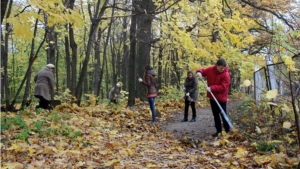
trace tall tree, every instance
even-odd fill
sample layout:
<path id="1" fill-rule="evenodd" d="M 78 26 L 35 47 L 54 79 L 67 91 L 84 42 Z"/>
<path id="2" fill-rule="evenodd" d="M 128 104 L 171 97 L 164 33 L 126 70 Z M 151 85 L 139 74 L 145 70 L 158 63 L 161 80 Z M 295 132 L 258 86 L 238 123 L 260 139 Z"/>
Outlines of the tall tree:
<path id="1" fill-rule="evenodd" d="M 136 73 L 136 66 L 135 68 L 136 62 L 136 21 L 136 16 L 137 0 L 132 0 L 132 13 L 130 28 L 130 33 L 129 37 L 130 41 L 129 63 L 128 74 L 128 91 L 129 93 L 127 106 L 133 106 L 135 103 L 136 83 L 136 76 L 135 71 Z"/>
<path id="2" fill-rule="evenodd" d="M 3 88 L 4 89 L 0 91 L 4 91 L 5 95 L 5 101 L 6 107 L 9 111 L 10 107 L 9 106 L 10 94 L 8 80 L 8 48 L 9 50 L 8 44 L 8 40 L 9 36 L 12 32 L 11 24 L 8 22 L 6 22 L 5 27 L 5 34 L 4 41 L 2 38 L 4 37 L 2 36 L 1 37 L 1 57 L 2 63 L 1 61 L 1 66 L 3 69 L 3 75 L 1 70 L 1 81 L 3 82 L 1 86 L 1 88 Z M 9 17 L 11 13 L 13 1 L 10 1 L 8 9 L 6 16 L 6 19 L 9 18 Z M 4 9 L 4 13 L 1 17 L 1 24 L 2 25 L 2 22 L 5 12 L 5 10 Z M 1 35 L 2 35 L 2 30 L 2 26 L 1 26 Z M 1 4 L 2 5 L 2 2 L 1 0 Z M 2 7 L 1 5 L 1 7 L 2 10 Z M 5 5 L 7 5 L 6 3 Z M 2 11 L 1 12 L 2 15 L 2 12 Z"/>
<path id="3" fill-rule="evenodd" d="M 76 88 L 77 60 L 77 44 L 75 40 L 73 24 L 69 22 L 69 23 L 66 24 L 66 28 L 68 32 L 68 36 L 65 36 L 65 55 L 66 64 L 65 62 L 66 68 L 66 79 L 67 87 L 71 92 L 72 95 L 75 95 Z M 74 8 L 75 0 L 66 0 L 64 3 L 66 7 L 71 9 L 74 10 Z M 72 14 L 71 11 L 67 11 L 70 13 L 68 14 Z M 70 49 L 71 47 L 71 51 L 70 53 Z"/>
<path id="4" fill-rule="evenodd" d="M 106 81 L 107 79 L 106 87 L 106 91 L 110 90 L 108 88 L 109 75 L 108 72 L 107 54 L 108 49 L 107 49 L 109 42 L 112 26 L 114 19 L 112 16 L 114 15 L 114 13 L 115 9 L 113 8 L 111 15 L 111 17 L 107 32 L 107 36 L 105 38 L 105 43 L 103 47 L 104 48 L 103 51 L 103 57 L 102 68 L 100 74 L 100 84 L 102 83 L 104 74 L 104 67 L 106 67 Z M 115 0 L 113 1 L 113 5 L 115 5 Z"/>
<path id="5" fill-rule="evenodd" d="M 32 66 L 36 58 L 34 55 L 35 55 L 34 50 L 35 52 L 35 41 L 37 34 L 39 20 L 37 19 L 36 19 L 34 27 L 33 38 L 31 42 L 31 46 L 29 60 L 28 72 L 28 76 L 24 77 L 26 78 L 26 81 L 25 90 L 22 102 L 21 108 L 22 110 L 25 106 L 26 102 L 27 102 L 30 90 L 31 83 Z M 41 10 L 40 11 L 39 9 L 38 14 L 40 14 Z"/>
<path id="6" fill-rule="evenodd" d="M 90 58 L 90 56 L 93 45 L 95 38 L 96 32 L 97 34 L 98 29 L 101 19 L 104 14 L 104 13 L 107 8 L 108 0 L 105 0 L 101 8 L 100 7 L 101 3 L 102 5 L 102 0 L 98 0 L 96 4 L 96 10 L 94 14 L 92 15 L 91 9 L 89 9 L 90 18 L 91 20 L 91 24 L 89 32 L 88 42 L 84 60 L 82 64 L 81 72 L 80 73 L 79 78 L 76 89 L 75 95 L 77 99 L 77 104 L 80 105 L 82 93 L 82 90 L 84 79 L 87 73 L 87 69 Z M 90 3 L 89 6 L 90 8 Z"/>
<path id="7" fill-rule="evenodd" d="M 101 84 L 100 77 L 101 71 L 103 68 L 101 67 L 100 50 L 100 44 L 101 38 L 102 32 L 101 34 L 101 29 L 99 29 L 97 34 L 97 38 L 95 42 L 95 47 L 94 51 L 95 49 L 94 57 L 95 61 L 94 66 L 94 95 L 99 96 L 100 92 L 100 88 Z"/>
<path id="8" fill-rule="evenodd" d="M 128 67 L 128 57 L 129 49 L 127 43 L 126 44 L 127 38 L 127 31 L 123 31 L 122 34 L 123 53 L 123 56 L 121 62 L 122 67 L 121 71 L 122 75 L 121 78 L 122 76 L 122 85 L 123 83 L 122 87 L 124 91 L 125 90 L 127 89 Z M 127 28 L 127 17 L 124 17 L 122 21 L 122 26 L 123 30 L 126 30 Z M 127 1 L 127 0 L 125 2 L 126 5 Z"/>
<path id="9" fill-rule="evenodd" d="M 8 54 L 9 50 L 8 43 L 9 34 L 12 32 L 11 27 L 12 26 L 8 23 L 10 22 L 6 22 L 5 27 L 5 37 L 3 40 L 2 31 L 2 25 L 1 28 L 1 61 L 2 59 L 1 65 L 4 71 L 3 70 L 3 75 L 1 70 L 1 81 L 3 77 L 3 83 L 1 83 L 5 85 L 1 85 L 1 88 L 4 88 L 5 95 L 4 99 L 5 98 L 6 107 L 9 108 L 10 93 L 9 89 L 8 74 Z M 8 11 L 6 15 L 6 18 L 9 18 L 11 12 L 12 6 L 13 1 L 10 1 Z M 1 25 L 3 20 L 1 15 Z M 1 2 L 2 4 L 2 1 Z M 4 11 L 5 13 L 5 10 Z M 2 89 L 1 90 L 2 92 Z"/>
<path id="10" fill-rule="evenodd" d="M 1 24 L 2 24 L 5 14 L 7 8 L 8 0 L 1 0 Z M 12 3 L 12 0 L 11 1 Z"/>
<path id="11" fill-rule="evenodd" d="M 138 41 L 137 62 L 137 71 L 139 76 L 142 77 L 144 76 L 144 66 L 148 64 L 151 64 L 150 61 L 151 39 L 152 41 L 152 24 L 153 18 L 152 13 L 154 13 L 154 4 L 152 0 L 141 0 L 143 1 L 139 1 L 138 8 L 138 18 L 137 31 L 138 29 L 137 35 Z M 137 97 L 145 101 L 146 91 L 143 85 L 138 85 L 137 88 Z"/>

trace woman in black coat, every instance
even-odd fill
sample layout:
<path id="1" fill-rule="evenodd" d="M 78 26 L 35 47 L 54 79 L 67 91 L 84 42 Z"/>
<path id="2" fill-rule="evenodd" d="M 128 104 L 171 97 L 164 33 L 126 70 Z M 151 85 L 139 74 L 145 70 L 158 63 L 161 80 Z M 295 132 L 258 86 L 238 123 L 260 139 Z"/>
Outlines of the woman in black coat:
<path id="1" fill-rule="evenodd" d="M 185 93 L 185 102 L 184 119 L 180 122 L 184 122 L 188 121 L 188 113 L 189 105 L 191 105 L 192 111 L 192 119 L 189 121 L 191 122 L 195 122 L 196 120 L 196 114 L 195 103 L 198 98 L 197 93 L 197 87 L 198 83 L 197 79 L 193 76 L 193 72 L 192 71 L 188 71 L 186 80 L 185 81 L 184 87 Z"/>

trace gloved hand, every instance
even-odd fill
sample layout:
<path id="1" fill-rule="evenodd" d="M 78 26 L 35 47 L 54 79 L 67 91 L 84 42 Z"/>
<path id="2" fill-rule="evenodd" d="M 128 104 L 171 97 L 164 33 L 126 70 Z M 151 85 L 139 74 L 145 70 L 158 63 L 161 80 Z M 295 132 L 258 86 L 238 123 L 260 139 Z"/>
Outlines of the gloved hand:
<path id="1" fill-rule="evenodd" d="M 198 77 L 201 79 L 203 78 L 201 72 L 197 72 Z"/>
<path id="2" fill-rule="evenodd" d="M 144 81 L 140 78 L 137 80 L 140 82 Z"/>
<path id="3" fill-rule="evenodd" d="M 206 88 L 208 92 L 211 92 L 211 88 L 209 87 Z"/>
<path id="4" fill-rule="evenodd" d="M 186 93 L 186 96 L 189 97 L 191 95 L 188 93 Z"/>
<path id="5" fill-rule="evenodd" d="M 186 88 L 184 86 L 182 90 L 183 90 L 184 93 L 186 90 Z"/>

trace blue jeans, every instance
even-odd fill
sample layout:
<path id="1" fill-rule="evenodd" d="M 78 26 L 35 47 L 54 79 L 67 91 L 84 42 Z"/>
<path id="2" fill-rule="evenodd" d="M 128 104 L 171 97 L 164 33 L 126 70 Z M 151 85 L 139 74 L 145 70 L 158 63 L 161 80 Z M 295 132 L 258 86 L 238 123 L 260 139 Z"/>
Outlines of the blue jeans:
<path id="1" fill-rule="evenodd" d="M 154 102 L 155 101 L 155 97 L 151 97 L 153 98 L 148 98 L 149 103 L 151 111 L 152 111 L 152 122 L 156 122 L 156 114 Z"/>

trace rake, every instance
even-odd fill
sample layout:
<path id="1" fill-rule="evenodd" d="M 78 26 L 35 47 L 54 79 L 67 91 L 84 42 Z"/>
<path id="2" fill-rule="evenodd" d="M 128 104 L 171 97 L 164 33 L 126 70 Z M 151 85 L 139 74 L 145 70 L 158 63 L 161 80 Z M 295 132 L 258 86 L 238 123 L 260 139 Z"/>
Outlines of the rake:
<path id="1" fill-rule="evenodd" d="M 210 93 L 214 99 L 221 111 L 221 115 L 222 114 L 224 118 L 227 122 L 230 128 L 231 129 L 235 128 L 234 127 L 230 121 L 229 118 L 219 103 L 211 91 L 210 92 Z M 207 89 L 207 87 L 208 87 L 206 83 L 203 79 L 204 78 L 200 78 L 205 85 Z"/>

